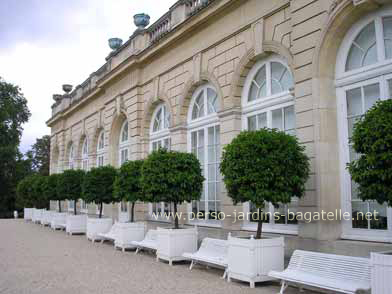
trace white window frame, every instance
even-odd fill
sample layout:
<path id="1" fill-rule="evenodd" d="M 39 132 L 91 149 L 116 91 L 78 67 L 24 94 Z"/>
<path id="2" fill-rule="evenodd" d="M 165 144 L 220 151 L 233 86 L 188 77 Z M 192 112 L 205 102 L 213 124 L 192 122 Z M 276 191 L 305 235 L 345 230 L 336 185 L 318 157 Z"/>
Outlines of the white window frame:
<path id="1" fill-rule="evenodd" d="M 152 118 L 150 125 L 150 151 L 153 151 L 153 146 L 154 144 L 158 144 L 161 146 L 165 146 L 165 140 L 169 140 L 169 150 L 171 146 L 170 129 L 170 119 L 171 115 L 169 110 L 167 106 L 163 103 L 156 107 L 156 108 L 153 113 Z M 162 109 L 161 115 L 161 119 L 163 124 L 163 126 L 160 130 L 156 131 L 153 130 L 155 120 L 158 114 L 161 109 Z M 167 127 L 164 126 L 167 114 L 168 116 L 169 114 L 169 126 Z"/>
<path id="2" fill-rule="evenodd" d="M 261 113 L 267 113 L 267 126 L 272 126 L 272 110 L 282 109 L 291 106 L 295 106 L 295 98 L 291 90 L 271 95 L 271 71 L 269 70 L 271 62 L 278 62 L 287 68 L 293 77 L 290 69 L 287 64 L 287 61 L 282 57 L 274 54 L 255 63 L 255 64 L 249 72 L 245 81 L 242 96 L 242 130 L 248 130 L 248 118 Z M 274 217 L 275 207 L 270 203 L 266 203 L 268 206 L 268 210 L 271 214 L 270 220 L 268 223 L 264 222 L 262 228 L 263 232 L 275 233 L 291 235 L 298 235 L 298 224 L 283 224 L 275 223 Z M 249 97 L 251 85 L 254 78 L 258 72 L 264 65 L 267 65 L 267 95 L 265 97 L 251 101 L 249 101 Z M 242 229 L 249 231 L 257 231 L 257 223 L 245 217 L 243 222 Z M 242 211 L 246 217 L 250 210 L 250 203 L 248 202 L 243 204 Z"/>
<path id="3" fill-rule="evenodd" d="M 98 138 L 96 150 L 96 157 L 97 155 L 96 161 L 96 165 L 97 167 L 104 166 L 105 145 L 105 135 L 103 130 L 99 133 Z M 100 147 L 101 143 L 102 141 L 102 148 Z M 100 162 L 101 160 L 102 164 Z"/>
<path id="4" fill-rule="evenodd" d="M 192 152 L 191 139 L 192 133 L 200 130 L 204 130 L 204 153 L 205 159 L 204 177 L 208 180 L 208 147 L 207 149 L 208 141 L 208 128 L 213 127 L 220 126 L 219 116 L 217 112 L 208 114 L 208 107 L 207 94 L 204 95 L 204 115 L 201 117 L 192 120 L 192 113 L 195 102 L 201 92 L 204 91 L 207 93 L 207 88 L 211 89 L 218 94 L 218 92 L 215 87 L 210 84 L 200 85 L 194 92 L 189 106 L 187 117 L 187 150 L 190 154 Z M 215 220 L 206 218 L 203 220 L 198 219 L 195 217 L 194 221 L 189 218 L 186 220 L 189 224 L 202 226 L 213 227 L 222 227 L 223 221 L 221 220 Z M 203 183 L 203 187 L 206 199 L 205 203 L 208 203 L 208 186 L 206 179 Z M 221 191 L 220 195 L 216 195 L 220 198 L 221 210 L 223 212 L 223 203 L 222 194 L 223 180 L 217 184 L 221 185 L 220 190 Z M 187 212 L 190 217 L 192 213 L 192 203 L 187 203 Z M 219 111 L 221 105 L 219 105 L 219 95 L 218 98 L 218 107 L 217 111 Z M 208 210 L 208 204 L 207 205 L 206 213 Z M 221 136 L 221 130 L 218 135 Z"/>
<path id="5" fill-rule="evenodd" d="M 129 153 L 130 137 L 129 124 L 127 120 L 125 120 L 122 125 L 120 130 L 119 143 L 118 154 L 119 158 L 118 159 L 118 165 L 120 166 L 125 162 L 129 160 L 130 160 L 130 151 Z M 124 129 L 127 124 L 128 130 L 127 140 L 126 141 L 122 141 L 122 136 Z M 123 162 L 122 161 L 122 152 L 125 151 L 127 152 L 127 160 Z"/>
<path id="6" fill-rule="evenodd" d="M 82 155 L 81 166 L 83 170 L 88 171 L 89 169 L 89 150 L 88 141 L 87 137 L 85 137 L 82 146 Z"/>
<path id="7" fill-rule="evenodd" d="M 150 138 L 150 142 L 149 146 L 150 152 L 155 151 L 153 147 L 155 143 L 165 147 L 165 140 L 169 140 L 169 149 L 171 148 L 170 125 L 170 119 L 169 121 L 169 125 L 166 129 L 164 124 L 165 118 L 167 114 L 171 117 L 170 111 L 167 105 L 163 103 L 157 106 L 152 115 L 152 118 L 150 124 L 149 134 Z M 165 210 L 165 202 L 161 202 L 157 203 L 148 203 L 148 218 L 153 221 L 166 222 L 171 222 L 171 218 L 166 217 L 162 214 Z M 153 128 L 156 117 L 162 108 L 161 117 L 162 122 L 164 126 L 159 130 L 154 132 Z M 159 214 L 154 217 L 152 212 L 157 213 L 153 211 L 153 204 L 160 206 L 158 207 L 162 210 Z M 166 204 L 171 208 L 171 203 Z M 167 211 L 172 212 L 172 210 L 170 209 Z"/>
<path id="8" fill-rule="evenodd" d="M 351 177 L 346 167 L 346 163 L 350 161 L 348 138 L 347 106 L 346 97 L 346 91 L 357 88 L 376 83 L 380 84 L 380 95 L 382 100 L 386 99 L 392 93 L 388 93 L 388 80 L 392 79 L 392 59 L 385 59 L 383 28 L 382 23 L 380 32 L 380 22 L 384 16 L 392 16 L 392 6 L 389 6 L 379 11 L 372 13 L 358 21 L 347 33 L 338 52 L 336 66 L 336 79 L 335 83 L 337 96 L 339 148 L 341 205 L 343 212 L 348 212 L 352 215 L 351 192 Z M 346 62 L 351 45 L 354 40 L 364 27 L 372 21 L 376 22 L 376 34 L 377 42 L 378 62 L 374 64 L 349 71 L 345 71 Z M 349 239 L 367 241 L 392 242 L 392 208 L 388 207 L 387 210 L 387 230 L 382 230 L 358 228 L 352 228 L 352 220 L 342 220 L 342 239 Z"/>

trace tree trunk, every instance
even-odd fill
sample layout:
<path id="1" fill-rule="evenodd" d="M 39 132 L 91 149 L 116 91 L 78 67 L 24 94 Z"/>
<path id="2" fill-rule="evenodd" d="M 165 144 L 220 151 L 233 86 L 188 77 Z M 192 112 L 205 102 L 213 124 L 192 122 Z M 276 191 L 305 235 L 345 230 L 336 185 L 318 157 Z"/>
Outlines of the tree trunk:
<path id="1" fill-rule="evenodd" d="M 103 218 L 102 217 L 103 203 L 101 201 L 100 205 L 99 216 L 99 218 Z"/>
<path id="2" fill-rule="evenodd" d="M 131 223 L 135 222 L 134 221 L 134 214 L 135 202 L 132 202 L 131 211 Z"/>
<path id="3" fill-rule="evenodd" d="M 61 213 L 61 201 L 58 201 L 59 213 Z"/>
<path id="4" fill-rule="evenodd" d="M 74 215 L 77 215 L 77 210 L 76 203 L 76 199 L 74 202 Z"/>
<path id="5" fill-rule="evenodd" d="M 258 224 L 257 228 L 256 239 L 261 239 L 262 231 L 262 223 L 263 225 L 262 213 L 261 215 L 262 212 L 260 207 L 258 207 Z"/>
<path id="6" fill-rule="evenodd" d="M 177 214 L 177 203 L 174 203 L 174 227 L 175 229 L 179 229 L 179 224 Z"/>

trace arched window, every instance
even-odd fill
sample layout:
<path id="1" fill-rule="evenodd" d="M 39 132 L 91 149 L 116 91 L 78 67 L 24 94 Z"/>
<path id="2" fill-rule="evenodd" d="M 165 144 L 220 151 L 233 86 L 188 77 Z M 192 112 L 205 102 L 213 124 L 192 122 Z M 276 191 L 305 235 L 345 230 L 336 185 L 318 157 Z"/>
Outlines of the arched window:
<path id="1" fill-rule="evenodd" d="M 121 129 L 120 133 L 119 146 L 119 165 L 121 166 L 124 162 L 128 161 L 129 157 L 129 132 L 128 121 L 125 121 L 122 126 Z"/>
<path id="2" fill-rule="evenodd" d="M 169 130 L 170 126 L 171 116 L 165 104 L 160 104 L 156 109 L 153 114 L 150 129 L 150 142 L 152 151 L 162 148 L 170 149 L 171 142 Z"/>
<path id="3" fill-rule="evenodd" d="M 68 168 L 70 169 L 74 169 L 74 151 L 73 144 L 71 144 L 70 148 L 69 146 L 68 161 Z"/>
<path id="4" fill-rule="evenodd" d="M 358 155 L 354 152 L 350 139 L 356 122 L 379 100 L 389 99 L 392 95 L 392 8 L 390 7 L 363 18 L 350 29 L 343 40 L 339 51 L 336 66 L 336 76 L 338 111 L 338 120 L 340 149 L 342 209 L 352 215 L 352 221 L 343 221 L 343 238 L 370 240 L 392 240 L 392 209 L 385 204 L 381 205 L 373 201 L 363 201 L 358 198 L 357 184 L 352 181 L 346 167 L 347 162 L 357 159 Z"/>
<path id="5" fill-rule="evenodd" d="M 153 113 L 150 128 L 150 152 L 158 150 L 160 148 L 165 148 L 169 150 L 171 149 L 171 142 L 170 133 L 169 129 L 171 125 L 171 115 L 169 110 L 167 106 L 163 103 L 158 105 Z M 161 202 L 159 203 L 151 203 L 149 208 L 150 214 L 152 220 L 169 221 L 171 220 L 169 218 L 162 215 L 163 211 L 167 216 L 171 211 L 171 205 L 167 203 Z"/>
<path id="6" fill-rule="evenodd" d="M 278 129 L 292 135 L 296 135 L 295 124 L 295 120 L 294 97 L 290 90 L 294 87 L 293 77 L 285 60 L 281 57 L 274 54 L 256 63 L 250 71 L 246 79 L 242 96 L 242 106 L 243 110 L 242 125 L 244 130 L 257 130 L 263 128 Z M 289 205 L 281 205 L 275 208 L 271 203 L 266 203 L 263 211 L 266 217 L 264 223 L 263 230 L 290 233 L 297 233 L 298 229 L 296 220 L 291 220 L 287 217 L 289 212 L 296 212 L 298 205 L 298 200 L 294 198 Z M 256 207 L 251 203 L 244 204 L 244 211 L 252 213 L 256 212 Z M 249 226 L 249 229 L 255 229 L 257 220 L 247 219 L 245 226 Z M 279 218 L 270 217 L 279 214 Z"/>
<path id="7" fill-rule="evenodd" d="M 206 222 L 217 222 L 217 216 L 221 209 L 221 176 L 219 167 L 221 154 L 220 137 L 220 130 L 219 119 L 217 113 L 220 108 L 218 95 L 214 87 L 210 84 L 206 84 L 196 89 L 191 100 L 188 116 L 188 150 L 197 156 L 200 162 L 205 180 L 203 187 L 202 197 L 200 201 L 194 201 L 189 207 L 189 211 L 198 216 L 197 221 Z"/>
<path id="8" fill-rule="evenodd" d="M 97 167 L 103 166 L 104 164 L 104 155 L 105 149 L 104 151 L 105 145 L 104 131 L 103 130 L 99 133 L 98 137 L 97 148 L 97 164 L 96 162 Z"/>
<path id="9" fill-rule="evenodd" d="M 87 137 L 86 137 L 83 142 L 82 149 L 82 169 L 84 170 L 88 170 L 88 142 Z"/>

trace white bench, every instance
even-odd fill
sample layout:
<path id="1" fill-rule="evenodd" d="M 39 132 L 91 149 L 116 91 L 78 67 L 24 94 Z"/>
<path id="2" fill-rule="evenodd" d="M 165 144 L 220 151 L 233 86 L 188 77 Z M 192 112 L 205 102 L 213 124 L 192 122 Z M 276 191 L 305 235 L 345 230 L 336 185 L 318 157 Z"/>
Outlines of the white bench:
<path id="1" fill-rule="evenodd" d="M 149 230 L 146 235 L 144 239 L 141 241 L 132 241 L 132 246 L 133 244 L 136 248 L 136 250 L 135 254 L 136 254 L 142 249 L 148 249 L 156 251 L 157 250 L 158 242 L 157 238 L 158 238 L 157 234 L 157 230 Z"/>
<path id="2" fill-rule="evenodd" d="M 98 236 L 102 238 L 101 243 L 104 243 L 104 241 L 113 241 L 113 243 L 116 239 L 118 228 L 118 222 L 114 223 L 109 231 L 110 232 L 104 233 L 99 233 Z"/>
<path id="3" fill-rule="evenodd" d="M 204 238 L 198 251 L 194 253 L 185 253 L 182 255 L 186 258 L 191 260 L 190 270 L 192 270 L 193 265 L 197 263 L 204 263 L 208 265 L 214 265 L 218 267 L 223 267 L 225 270 L 222 278 L 224 279 L 227 275 L 228 259 L 228 241 L 224 240 L 208 238 Z"/>
<path id="4" fill-rule="evenodd" d="M 305 285 L 311 288 L 330 290 L 339 293 L 355 293 L 360 290 L 369 290 L 371 286 L 371 275 L 370 260 L 366 258 L 345 256 L 312 252 L 308 251 L 296 250 L 293 254 L 288 265 L 287 269 L 282 272 L 270 271 L 269 276 L 282 280 L 282 284 L 280 293 L 283 294 L 289 284 L 300 285 Z"/>

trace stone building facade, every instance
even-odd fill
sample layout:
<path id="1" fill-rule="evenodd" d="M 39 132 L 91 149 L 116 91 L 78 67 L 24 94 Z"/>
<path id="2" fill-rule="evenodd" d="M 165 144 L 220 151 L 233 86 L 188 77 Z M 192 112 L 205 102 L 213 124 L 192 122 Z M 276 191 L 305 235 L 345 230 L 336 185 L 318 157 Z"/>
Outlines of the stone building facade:
<path id="1" fill-rule="evenodd" d="M 263 227 L 266 233 L 286 235 L 287 249 L 299 248 L 367 255 L 369 250 L 388 246 L 392 239 L 392 209 L 372 203 L 364 203 L 355 198 L 355 189 L 344 166 L 355 154 L 351 153 L 348 139 L 353 120 L 362 114 L 378 99 L 386 99 L 392 95 L 392 7 L 387 0 L 209 0 L 180 0 L 160 19 L 148 27 L 139 29 L 118 49 L 110 53 L 104 65 L 70 93 L 54 96 L 53 114 L 47 123 L 51 130 L 51 174 L 70 168 L 88 168 L 109 164 L 119 167 L 123 161 L 143 158 L 160 145 L 181 151 L 194 152 L 200 160 L 206 177 L 203 198 L 199 203 L 181 205 L 182 213 L 217 211 L 225 213 L 225 220 L 187 220 L 184 224 L 197 224 L 204 233 L 223 237 L 228 230 L 243 233 L 254 231 L 257 225 L 250 220 L 235 219 L 238 213 L 252 211 L 252 204 L 234 205 L 226 194 L 218 168 L 221 151 L 241 130 L 268 127 L 278 128 L 297 136 L 311 159 L 311 176 L 307 184 L 307 192 L 304 198 L 278 208 L 267 206 L 267 210 L 281 214 L 279 220 L 270 219 Z M 355 215 L 377 210 L 377 219 L 363 220 L 333 220 L 292 221 L 287 216 L 287 210 L 297 212 L 332 212 L 339 217 L 341 211 Z M 151 213 L 170 210 L 170 205 L 164 203 L 150 204 L 138 203 L 136 218 L 157 223 Z M 104 214 L 120 220 L 127 220 L 129 210 L 127 202 L 104 206 Z M 96 214 L 96 205 L 81 202 L 76 204 L 83 213 Z M 161 217 L 159 224 L 165 223 L 165 219 Z"/>

